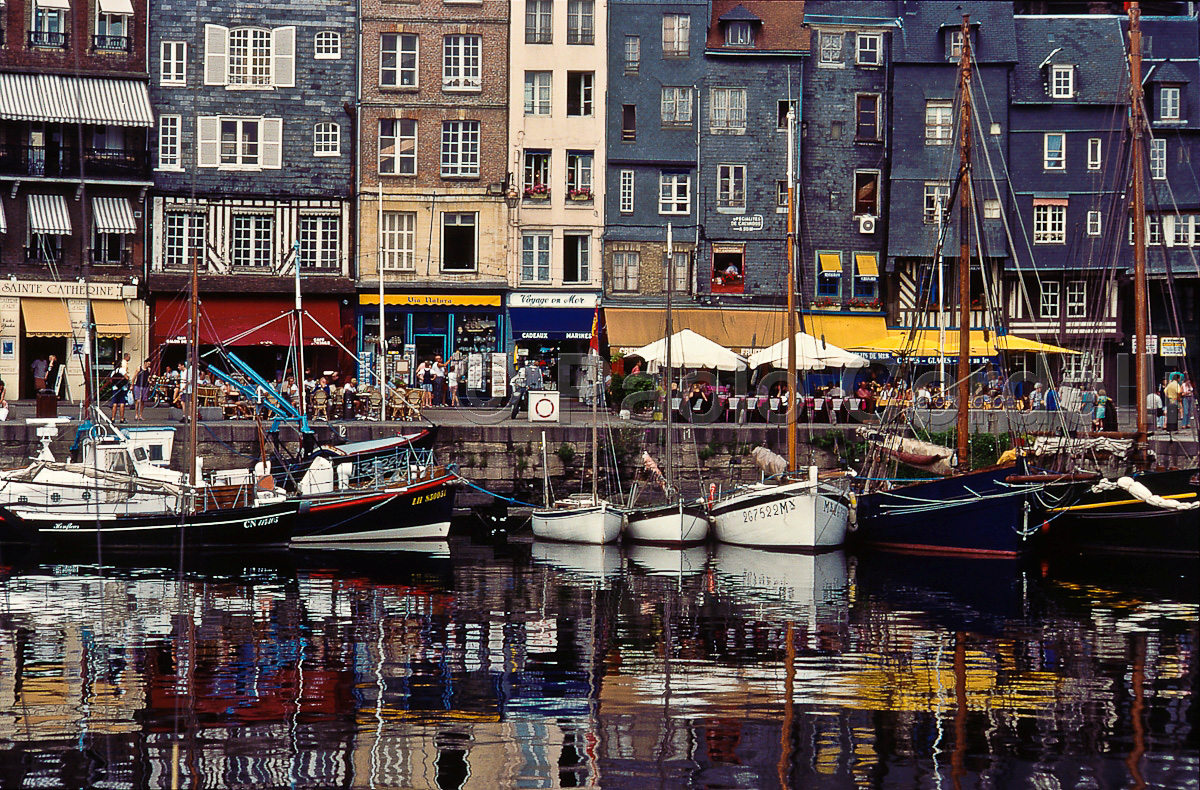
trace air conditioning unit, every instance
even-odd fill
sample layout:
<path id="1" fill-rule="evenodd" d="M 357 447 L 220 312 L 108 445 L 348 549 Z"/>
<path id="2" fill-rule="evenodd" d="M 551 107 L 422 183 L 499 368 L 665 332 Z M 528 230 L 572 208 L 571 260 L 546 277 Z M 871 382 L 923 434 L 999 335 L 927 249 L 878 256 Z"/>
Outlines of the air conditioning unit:
<path id="1" fill-rule="evenodd" d="M 857 218 L 858 222 L 858 229 L 861 234 L 873 234 L 876 229 L 877 217 L 870 215 L 862 215 Z"/>

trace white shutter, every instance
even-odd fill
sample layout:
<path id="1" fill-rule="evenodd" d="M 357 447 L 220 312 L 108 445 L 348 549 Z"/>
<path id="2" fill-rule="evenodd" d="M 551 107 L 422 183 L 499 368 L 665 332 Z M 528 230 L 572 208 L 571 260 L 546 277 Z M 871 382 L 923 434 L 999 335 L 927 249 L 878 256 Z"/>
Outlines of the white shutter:
<path id="1" fill-rule="evenodd" d="M 228 28 L 222 26 L 207 24 L 205 28 L 205 70 L 204 79 L 206 85 L 228 85 Z"/>
<path id="2" fill-rule="evenodd" d="M 198 167 L 218 167 L 220 163 L 220 118 L 215 116 L 199 116 L 198 121 L 198 136 L 199 140 L 198 153 Z"/>
<path id="3" fill-rule="evenodd" d="M 273 85 L 277 87 L 295 87 L 295 72 L 296 50 L 295 46 L 296 30 L 295 26 L 290 26 L 272 29 Z"/>
<path id="4" fill-rule="evenodd" d="M 262 123 L 261 137 L 262 147 L 262 168 L 267 169 L 282 169 L 282 118 L 263 118 Z"/>

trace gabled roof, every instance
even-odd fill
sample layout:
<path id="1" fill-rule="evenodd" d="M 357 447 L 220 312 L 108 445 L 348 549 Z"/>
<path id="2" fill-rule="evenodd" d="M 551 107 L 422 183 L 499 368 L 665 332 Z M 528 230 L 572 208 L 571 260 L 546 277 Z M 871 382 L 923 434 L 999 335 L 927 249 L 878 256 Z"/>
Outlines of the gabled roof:
<path id="1" fill-rule="evenodd" d="M 1186 83 L 1191 81 L 1191 75 L 1179 64 L 1169 60 L 1152 66 L 1153 73 L 1147 75 L 1147 80 L 1159 83 Z M 1196 64 L 1192 63 L 1189 70 L 1194 73 Z"/>
<path id="2" fill-rule="evenodd" d="M 1127 100 L 1128 71 L 1125 46 L 1119 18 L 1112 16 L 1072 16 L 1067 23 L 1058 18 L 1045 16 L 1017 16 L 1015 26 L 1018 60 L 1013 70 L 1012 99 L 1015 103 L 1091 104 L 1120 104 Z M 1050 68 L 1057 65 L 1074 65 L 1074 96 L 1069 99 L 1053 99 L 1048 95 L 1047 84 Z"/>
<path id="3" fill-rule="evenodd" d="M 739 3 L 736 7 L 719 16 L 718 20 L 722 22 L 742 21 L 753 22 L 763 22 L 760 18 L 746 8 L 743 4 Z"/>

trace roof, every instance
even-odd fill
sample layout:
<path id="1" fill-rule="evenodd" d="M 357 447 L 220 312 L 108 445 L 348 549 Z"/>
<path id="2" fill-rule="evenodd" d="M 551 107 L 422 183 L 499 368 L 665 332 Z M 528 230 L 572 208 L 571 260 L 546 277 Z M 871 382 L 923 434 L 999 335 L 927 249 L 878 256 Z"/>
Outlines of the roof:
<path id="1" fill-rule="evenodd" d="M 968 15 L 972 26 L 977 32 L 974 56 L 978 63 L 1009 63 L 1017 60 L 1012 8 L 1011 3 L 1000 3 L 977 0 L 971 1 L 922 0 L 918 2 L 904 2 L 900 17 L 902 26 L 900 34 L 894 37 L 893 58 L 896 63 L 947 63 L 945 37 L 951 29 L 960 26 L 963 14 Z"/>
<path id="2" fill-rule="evenodd" d="M 1119 19 L 1112 16 L 1072 17 L 1069 25 L 1054 17 L 1019 17 L 1015 18 L 1015 26 L 1018 60 L 1013 70 L 1012 101 L 1018 103 L 1120 104 L 1126 101 L 1128 72 L 1125 46 Z M 1055 65 L 1074 65 L 1074 96 L 1070 99 L 1050 99 L 1047 90 L 1048 70 Z"/>
<path id="3" fill-rule="evenodd" d="M 781 2 L 777 0 L 712 0 L 712 19 L 714 23 L 709 25 L 705 47 L 708 51 L 746 53 L 809 53 L 810 32 L 804 25 L 804 4 L 796 2 Z M 715 22 L 724 21 L 749 21 L 760 20 L 762 25 L 756 28 L 754 47 L 734 47 L 725 45 L 724 26 Z M 738 16 L 727 17 L 730 13 Z"/>

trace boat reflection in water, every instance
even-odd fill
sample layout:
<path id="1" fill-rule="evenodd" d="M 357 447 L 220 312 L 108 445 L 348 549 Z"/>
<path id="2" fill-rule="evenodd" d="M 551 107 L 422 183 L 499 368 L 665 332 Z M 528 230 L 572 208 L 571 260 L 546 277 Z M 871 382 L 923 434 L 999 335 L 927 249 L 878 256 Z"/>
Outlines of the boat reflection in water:
<path id="1" fill-rule="evenodd" d="M 1198 622 L 1196 596 L 1195 570 L 1180 566 L 1170 587 L 1138 585 L 1080 567 L 954 566 L 911 568 L 869 555 L 791 555 L 722 546 L 683 553 L 621 553 L 620 547 L 525 543 L 485 546 L 452 539 L 447 555 L 401 552 L 371 557 L 328 552 L 210 567 L 75 566 L 39 564 L 0 567 L 0 786 L 227 787 L 609 787 L 732 788 L 1004 786 L 1193 787 L 1200 759 L 1194 725 Z"/>

